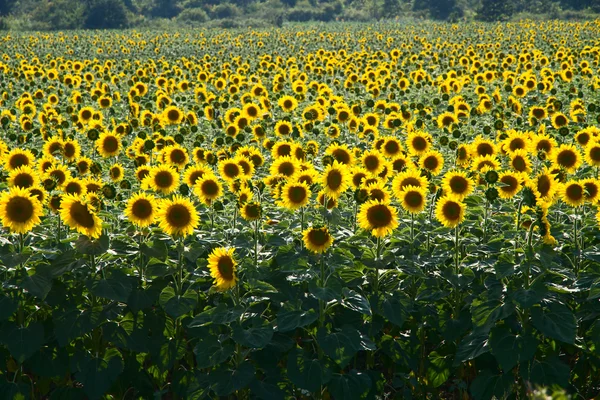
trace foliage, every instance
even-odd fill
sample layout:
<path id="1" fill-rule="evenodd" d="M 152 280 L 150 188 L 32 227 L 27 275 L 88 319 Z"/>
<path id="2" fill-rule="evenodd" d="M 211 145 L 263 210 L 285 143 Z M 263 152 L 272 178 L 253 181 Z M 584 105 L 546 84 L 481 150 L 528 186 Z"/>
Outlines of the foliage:
<path id="1" fill-rule="evenodd" d="M 188 29 L 165 31 L 4 33 L 0 73 L 0 361 L 1 399 L 76 398 L 100 399 L 307 398 L 359 399 L 412 398 L 595 398 L 600 394 L 597 373 L 600 363 L 600 201 L 600 129 L 599 22 L 540 22 L 447 24 L 443 23 L 316 24 L 263 29 L 239 29 L 244 19 L 222 19 L 240 30 Z"/>

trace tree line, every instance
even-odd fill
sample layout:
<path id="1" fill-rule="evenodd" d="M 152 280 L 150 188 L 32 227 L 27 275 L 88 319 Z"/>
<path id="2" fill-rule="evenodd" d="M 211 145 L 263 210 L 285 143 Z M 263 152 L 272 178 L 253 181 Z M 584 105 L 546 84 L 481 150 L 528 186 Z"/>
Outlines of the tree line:
<path id="1" fill-rule="evenodd" d="M 40 0 L 0 0 L 0 28 L 20 27 L 19 22 L 29 21 L 25 28 L 42 30 L 89 29 L 115 29 L 144 26 L 149 26 L 158 21 L 194 26 L 218 21 L 221 26 L 235 26 L 235 21 L 246 21 L 250 18 L 258 22 L 252 25 L 271 24 L 281 25 L 285 21 L 330 21 L 334 20 L 353 21 L 368 21 L 404 17 L 426 18 L 454 22 L 465 20 L 499 21 L 508 20 L 516 16 L 570 19 L 595 18 L 600 9 L 600 0 Z"/>

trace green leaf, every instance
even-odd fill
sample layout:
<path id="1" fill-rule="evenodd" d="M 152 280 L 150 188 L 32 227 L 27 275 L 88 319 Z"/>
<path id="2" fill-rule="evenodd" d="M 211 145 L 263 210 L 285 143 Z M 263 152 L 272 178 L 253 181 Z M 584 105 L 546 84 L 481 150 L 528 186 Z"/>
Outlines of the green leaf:
<path id="1" fill-rule="evenodd" d="M 96 256 L 104 254 L 109 249 L 110 245 L 110 241 L 107 235 L 104 234 L 97 239 L 92 239 L 86 236 L 82 235 L 75 241 L 75 247 L 81 254 L 88 255 L 96 255 Z"/>
<path id="2" fill-rule="evenodd" d="M 50 274 L 39 271 L 39 273 L 37 267 L 34 274 L 26 277 L 22 283 L 21 287 L 27 291 L 31 294 L 43 300 L 47 296 L 50 291 L 52 287 L 52 277 Z"/>
<path id="3" fill-rule="evenodd" d="M 237 324 L 233 326 L 232 339 L 237 343 L 250 348 L 263 348 L 268 344 L 273 336 L 273 327 L 266 321 L 259 318 L 254 318 L 255 325 L 245 330 L 241 325 Z"/>
<path id="4" fill-rule="evenodd" d="M 286 332 L 295 330 L 297 328 L 303 327 L 311 324 L 317 320 L 318 316 L 315 310 L 310 310 L 306 311 L 302 310 L 288 310 L 282 309 L 277 315 L 277 323 L 276 330 L 280 332 Z"/>
<path id="5" fill-rule="evenodd" d="M 306 357 L 305 353 L 301 348 L 297 348 L 289 352 L 287 362 L 287 375 L 291 382 L 296 386 L 312 393 L 316 393 L 320 390 L 321 386 L 327 384 L 331 378 L 331 371 L 324 366 L 319 360 Z"/>
<path id="6" fill-rule="evenodd" d="M 539 303 L 544 297 L 544 292 L 540 290 L 535 288 L 529 289 L 520 289 L 512 294 L 512 298 L 522 307 L 526 309 L 530 308 Z"/>
<path id="7" fill-rule="evenodd" d="M 147 264 L 145 271 L 145 276 L 149 278 L 158 278 L 163 277 L 169 275 L 173 273 L 173 271 L 169 265 L 165 263 L 153 258 Z"/>
<path id="8" fill-rule="evenodd" d="M 331 278 L 327 280 L 326 287 L 318 287 L 316 280 L 311 280 L 309 283 L 309 291 L 316 299 L 328 302 L 335 300 L 341 300 L 342 296 L 342 285 L 337 279 Z"/>
<path id="9" fill-rule="evenodd" d="M 6 382 L 3 378 L 0 382 L 0 398 L 4 400 L 26 400 L 30 399 L 31 388 L 27 383 L 22 383 Z"/>
<path id="10" fill-rule="evenodd" d="M 60 346 L 64 347 L 72 340 L 92 330 L 96 325 L 101 310 L 95 309 L 92 311 L 87 311 L 83 312 L 75 308 L 60 313 L 56 313 L 53 318 L 54 330 L 55 335 Z"/>
<path id="11" fill-rule="evenodd" d="M 344 326 L 340 332 L 329 333 L 324 329 L 319 329 L 317 336 L 317 341 L 323 352 L 338 364 L 341 368 L 345 368 L 349 363 L 357 352 L 361 349 L 361 337 L 359 331 L 349 326 Z"/>
<path id="12" fill-rule="evenodd" d="M 484 327 L 482 326 L 493 324 L 497 321 L 501 314 L 503 303 L 498 299 L 492 299 L 486 300 L 474 299 L 471 305 L 471 310 L 472 320 L 473 324 L 477 327 Z"/>
<path id="13" fill-rule="evenodd" d="M 219 396 L 226 396 L 234 392 L 247 387 L 254 378 L 255 370 L 253 365 L 249 362 L 242 362 L 235 370 L 223 369 L 217 370 L 210 374 L 211 382 L 214 382 L 214 391 Z"/>
<path id="14" fill-rule="evenodd" d="M 156 364 L 160 370 L 164 372 L 172 369 L 176 361 L 184 357 L 187 350 L 186 345 L 187 344 L 180 340 L 175 340 L 173 339 L 166 342 L 163 342 L 158 352 L 152 354 L 153 359 Z"/>
<path id="15" fill-rule="evenodd" d="M 593 300 L 599 298 L 600 298 L 600 279 L 596 279 L 592 284 L 590 288 L 590 291 L 587 299 L 589 300 Z"/>
<path id="16" fill-rule="evenodd" d="M 570 366 L 562 362 L 558 356 L 551 356 L 544 359 L 535 359 L 532 364 L 530 371 L 527 368 L 519 369 L 525 381 L 529 381 L 533 384 L 543 386 L 558 385 L 562 387 L 567 387 L 569 384 L 569 379 L 571 372 Z"/>
<path id="17" fill-rule="evenodd" d="M 328 388 L 334 399 L 338 400 L 359 400 L 366 397 L 370 390 L 372 385 L 371 378 L 366 374 L 352 369 L 348 374 L 335 374 L 332 378 L 328 385 Z"/>
<path id="18" fill-rule="evenodd" d="M 552 303 L 545 309 L 538 307 L 532 308 L 532 323 L 541 333 L 548 337 L 562 341 L 569 344 L 574 344 L 577 328 L 575 316 L 567 306 L 562 304 Z"/>
<path id="19" fill-rule="evenodd" d="M 85 394 L 83 390 L 79 388 L 60 387 L 53 390 L 49 400 L 85 400 L 86 398 Z"/>
<path id="20" fill-rule="evenodd" d="M 187 327 L 194 328 L 204 326 L 212 323 L 217 324 L 228 324 L 239 319 L 239 317 L 243 314 L 244 310 L 240 307 L 229 308 L 226 304 L 221 303 L 216 307 L 212 308 L 197 315 Z"/>
<path id="21" fill-rule="evenodd" d="M 427 379 L 430 385 L 436 388 L 440 386 L 446 382 L 450 376 L 451 372 L 450 368 L 452 364 L 452 356 L 443 356 L 434 351 L 428 355 L 429 365 L 427 371 Z"/>
<path id="22" fill-rule="evenodd" d="M 91 285 L 91 290 L 93 294 L 99 297 L 119 302 L 126 303 L 128 299 L 132 289 L 131 283 L 126 280 L 108 278 L 110 279 L 102 279 L 93 281 Z"/>
<path id="23" fill-rule="evenodd" d="M 400 299 L 395 296 L 387 298 L 383 301 L 382 306 L 383 314 L 388 321 L 400 328 L 401 328 L 409 315 L 406 307 Z"/>
<path id="24" fill-rule="evenodd" d="M 75 374 L 76 379 L 83 384 L 83 390 L 90 400 L 100 399 L 111 387 L 123 370 L 123 362 L 120 357 L 114 356 L 108 360 L 97 358 L 93 358 L 86 362 L 81 370 Z"/>
<path id="25" fill-rule="evenodd" d="M 197 304 L 197 293 L 192 290 L 187 290 L 182 296 L 175 293 L 175 289 L 167 285 L 162 291 L 159 298 L 159 303 L 168 315 L 174 318 L 178 318 L 194 310 Z"/>
<path id="26" fill-rule="evenodd" d="M 487 371 L 480 372 L 471 385 L 470 391 L 473 396 L 474 400 L 491 400 L 492 398 L 503 399 L 509 394 L 514 382 L 514 377 L 510 374 L 503 374 L 505 375 L 495 374 L 486 370 Z"/>
<path id="27" fill-rule="evenodd" d="M 285 392 L 277 386 L 255 379 L 249 385 L 250 389 L 257 399 L 274 400 L 285 400 Z"/>
<path id="28" fill-rule="evenodd" d="M 195 347 L 194 352 L 196 356 L 197 366 L 199 369 L 212 367 L 223 363 L 231 357 L 234 351 L 234 345 L 230 342 L 222 343 L 215 336 L 204 336 Z"/>
<path id="29" fill-rule="evenodd" d="M 145 289 L 141 288 L 136 288 L 132 290 L 127 301 L 128 307 L 135 313 L 139 312 L 138 311 L 146 309 L 154 305 L 157 300 L 159 296 L 158 290 L 152 286 Z"/>
<path id="30" fill-rule="evenodd" d="M 342 293 L 344 297 L 341 303 L 343 306 L 351 310 L 367 315 L 372 316 L 371 307 L 367 299 L 357 292 L 347 288 L 343 288 Z"/>
<path id="31" fill-rule="evenodd" d="M 488 340 L 488 333 L 477 333 L 473 332 L 466 336 L 460 343 L 457 350 L 455 359 L 453 366 L 458 366 L 462 362 L 473 359 L 489 351 Z"/>
<path id="32" fill-rule="evenodd" d="M 505 373 L 511 371 L 514 366 L 521 362 L 527 361 L 532 359 L 536 353 L 539 342 L 536 338 L 530 335 L 524 336 L 513 335 L 507 327 L 502 326 L 492 330 L 490 334 L 489 344 L 492 352 Z"/>
<path id="33" fill-rule="evenodd" d="M 0 295 L 0 321 L 6 320 L 17 310 L 18 306 L 18 301 L 12 298 L 7 295 Z"/>
<path id="34" fill-rule="evenodd" d="M 15 325 L 5 331 L 2 335 L 2 341 L 7 347 L 11 355 L 20 363 L 31 357 L 34 354 L 41 348 L 44 342 L 44 326 L 39 322 L 35 322 L 26 327 L 19 327 Z"/>
<path id="35" fill-rule="evenodd" d="M 163 261 L 165 261 L 168 255 L 168 250 L 167 246 L 165 242 L 157 239 L 150 243 L 149 242 L 145 242 L 141 244 L 140 250 L 143 254 L 149 258 L 154 258 Z"/>

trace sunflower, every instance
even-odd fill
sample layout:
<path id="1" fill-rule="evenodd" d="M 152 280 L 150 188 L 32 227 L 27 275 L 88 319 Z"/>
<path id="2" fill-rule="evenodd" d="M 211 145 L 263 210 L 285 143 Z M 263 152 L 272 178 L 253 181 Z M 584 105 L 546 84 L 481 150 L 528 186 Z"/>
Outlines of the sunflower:
<path id="1" fill-rule="evenodd" d="M 189 167 L 185 170 L 183 179 L 186 184 L 190 187 L 195 186 L 196 182 L 206 174 L 213 172 L 206 167 L 202 165 L 195 165 Z"/>
<path id="2" fill-rule="evenodd" d="M 27 189 L 16 186 L 11 188 L 0 196 L 0 219 L 4 227 L 10 229 L 10 232 L 22 234 L 29 232 L 37 225 L 41 223 L 40 217 L 43 215 L 43 210 L 42 203 Z"/>
<path id="3" fill-rule="evenodd" d="M 406 141 L 406 145 L 410 154 L 413 155 L 419 156 L 426 152 L 431 148 L 432 138 L 430 134 L 422 131 L 414 131 L 408 134 Z"/>
<path id="4" fill-rule="evenodd" d="M 171 167 L 162 165 L 160 166 L 152 167 L 148 175 L 142 182 L 142 188 L 146 190 L 150 189 L 165 194 L 169 194 L 176 190 L 179 184 L 179 174 Z"/>
<path id="5" fill-rule="evenodd" d="M 223 179 L 227 181 L 233 181 L 241 177 L 243 173 L 243 169 L 242 168 L 235 159 L 227 159 L 220 162 L 218 168 L 220 174 Z"/>
<path id="6" fill-rule="evenodd" d="M 492 140 L 486 139 L 480 135 L 475 138 L 475 139 L 471 145 L 471 149 L 472 153 L 476 156 L 480 156 L 493 155 L 497 153 L 497 148 L 496 144 Z"/>
<path id="7" fill-rule="evenodd" d="M 386 157 L 393 158 L 398 156 L 403 152 L 403 148 L 399 140 L 394 137 L 386 137 L 384 142 L 381 147 L 382 152 Z"/>
<path id="8" fill-rule="evenodd" d="M 218 248 L 212 251 L 208 258 L 208 268 L 210 269 L 211 277 L 214 278 L 214 284 L 218 290 L 223 291 L 227 290 L 235 286 L 237 281 L 236 270 L 237 263 L 234 259 L 234 249 Z"/>
<path id="9" fill-rule="evenodd" d="M 391 196 L 390 191 L 386 187 L 385 181 L 379 181 L 377 182 L 373 182 L 369 184 L 364 188 L 368 195 L 369 199 L 376 200 L 386 203 L 390 201 Z"/>
<path id="10" fill-rule="evenodd" d="M 329 231 L 327 227 L 323 226 L 324 227 L 311 227 L 307 229 L 303 232 L 303 241 L 307 249 L 312 252 L 318 254 L 323 253 L 331 246 L 333 242 L 333 238 Z"/>
<path id="11" fill-rule="evenodd" d="M 462 200 L 466 197 L 473 191 L 475 184 L 467 175 L 466 173 L 459 171 L 448 171 L 444 176 L 442 180 L 442 187 L 446 195 L 451 195 L 455 196 L 458 200 Z"/>
<path id="12" fill-rule="evenodd" d="M 572 207 L 577 207 L 581 205 L 585 202 L 585 189 L 581 182 L 577 181 L 569 181 L 564 184 L 560 185 L 559 191 L 558 193 L 562 201 L 566 204 Z"/>
<path id="13" fill-rule="evenodd" d="M 198 179 L 193 187 L 194 188 L 194 192 L 203 203 L 207 205 L 211 205 L 211 202 L 222 196 L 223 191 L 222 186 L 218 179 L 213 173 L 207 173 Z"/>
<path id="14" fill-rule="evenodd" d="M 448 128 L 457 123 L 458 119 L 454 113 L 449 112 L 445 112 L 437 117 L 437 124 L 439 128 Z"/>
<path id="15" fill-rule="evenodd" d="M 327 210 L 331 210 L 337 207 L 338 205 L 338 199 L 327 196 Z M 316 207 L 323 207 L 325 204 L 325 199 L 326 195 L 324 190 L 321 190 L 317 195 L 317 200 L 318 206 Z"/>
<path id="16" fill-rule="evenodd" d="M 293 128 L 293 127 L 291 123 L 287 121 L 280 121 L 275 125 L 274 132 L 275 130 L 275 135 L 279 137 L 287 137 L 292 134 Z"/>
<path id="17" fill-rule="evenodd" d="M 245 204 L 251 200 L 253 196 L 253 192 L 247 187 L 243 187 L 243 188 L 239 190 L 236 194 L 237 194 L 237 200 L 238 206 L 241 205 Z"/>
<path id="18" fill-rule="evenodd" d="M 377 175 L 382 172 L 384 167 L 383 156 L 378 151 L 374 150 L 370 150 L 364 152 L 361 158 L 362 165 L 369 173 L 373 175 Z"/>
<path id="19" fill-rule="evenodd" d="M 594 178 L 588 178 L 580 181 L 584 188 L 585 200 L 590 203 L 595 204 L 598 199 L 599 194 L 600 196 L 600 184 L 598 180 Z"/>
<path id="20" fill-rule="evenodd" d="M 79 110 L 78 115 L 78 121 L 83 124 L 87 124 L 91 121 L 93 117 L 95 112 L 93 108 L 89 107 L 84 107 Z"/>
<path id="21" fill-rule="evenodd" d="M 124 173 L 125 173 L 124 169 L 121 165 L 117 163 L 112 166 L 109 170 L 109 175 L 111 179 L 113 182 L 117 182 L 121 181 L 124 177 Z"/>
<path id="22" fill-rule="evenodd" d="M 427 201 L 427 190 L 424 188 L 409 185 L 402 190 L 398 195 L 398 198 L 401 203 L 401 206 L 408 212 L 414 213 L 418 213 L 422 212 L 425 208 Z"/>
<path id="23" fill-rule="evenodd" d="M 55 136 L 48 139 L 44 144 L 42 151 L 46 156 L 51 157 L 58 157 L 63 151 L 63 140 L 59 137 Z"/>
<path id="24" fill-rule="evenodd" d="M 254 174 L 255 170 L 255 167 L 251 160 L 245 156 L 241 155 L 237 155 L 234 159 L 240 167 L 242 171 L 241 177 L 239 178 L 250 180 Z"/>
<path id="25" fill-rule="evenodd" d="M 77 171 L 80 175 L 86 175 L 90 172 L 90 168 L 93 162 L 92 160 L 87 157 L 80 157 L 75 164 Z"/>
<path id="26" fill-rule="evenodd" d="M 175 106 L 167 106 L 163 111 L 161 115 L 162 120 L 169 125 L 177 125 L 181 124 L 184 118 L 184 113 L 180 109 Z"/>
<path id="27" fill-rule="evenodd" d="M 179 195 L 175 195 L 172 199 L 166 199 L 161 201 L 158 208 L 156 219 L 159 223 L 159 227 L 166 233 L 174 237 L 179 236 L 186 236 L 192 234 L 194 230 L 198 225 L 199 221 L 199 216 L 194 206 L 190 200 Z"/>
<path id="28" fill-rule="evenodd" d="M 240 210 L 241 215 L 244 220 L 249 221 L 254 221 L 260 219 L 262 215 L 262 208 L 260 202 L 248 202 L 243 204 Z"/>
<path id="29" fill-rule="evenodd" d="M 71 174 L 67 167 L 63 165 L 55 165 L 48 169 L 44 177 L 45 178 L 49 178 L 53 179 L 58 187 L 62 187 L 67 180 L 71 178 Z"/>
<path id="30" fill-rule="evenodd" d="M 15 148 L 3 157 L 4 162 L 4 166 L 6 170 L 11 171 L 17 168 L 24 166 L 34 166 L 35 157 L 30 150 L 23 150 Z"/>
<path id="31" fill-rule="evenodd" d="M 438 175 L 441 171 L 443 167 L 444 163 L 444 159 L 441 153 L 435 150 L 431 150 L 421 155 L 419 162 L 420 167 L 429 171 L 434 176 Z"/>
<path id="32" fill-rule="evenodd" d="M 437 203 L 435 212 L 437 220 L 442 223 L 446 227 L 451 228 L 456 226 L 463 221 L 466 207 L 465 204 L 455 198 L 455 197 L 446 195 L 440 198 Z"/>
<path id="33" fill-rule="evenodd" d="M 565 169 L 569 173 L 574 173 L 580 166 L 582 162 L 581 160 L 582 158 L 580 153 L 573 145 L 567 144 L 562 144 L 553 154 L 552 158 L 553 164 L 556 168 L 561 168 Z"/>
<path id="34" fill-rule="evenodd" d="M 550 201 L 554 196 L 558 188 L 559 183 L 557 181 L 555 177 L 548 169 L 549 168 L 544 168 L 538 175 L 533 178 L 529 179 L 526 184 L 534 193 L 537 199 L 546 201 Z"/>
<path id="35" fill-rule="evenodd" d="M 527 173 L 531 172 L 531 161 L 526 151 L 522 149 L 518 149 L 510 153 L 510 159 L 509 164 L 515 171 L 523 173 Z"/>
<path id="36" fill-rule="evenodd" d="M 323 187 L 324 194 L 329 198 L 337 199 L 345 191 L 346 191 L 350 184 L 350 175 L 346 166 L 336 161 L 326 167 L 321 176 L 321 183 Z"/>
<path id="37" fill-rule="evenodd" d="M 485 156 L 478 156 L 474 158 L 471 163 L 471 168 L 472 170 L 484 173 L 490 170 L 496 170 L 501 166 L 495 155 L 487 155 Z"/>
<path id="38" fill-rule="evenodd" d="M 568 125 L 569 121 L 569 120 L 563 113 L 557 112 L 558 113 L 554 113 L 551 117 L 551 121 L 552 125 L 555 129 L 559 129 Z"/>
<path id="39" fill-rule="evenodd" d="M 156 205 L 156 200 L 154 196 L 140 192 L 139 193 L 132 195 L 127 202 L 124 213 L 130 222 L 139 227 L 142 228 L 150 226 L 155 221 Z"/>
<path id="40" fill-rule="evenodd" d="M 505 199 L 510 199 L 513 197 L 521 190 L 523 181 L 521 174 L 508 171 L 509 172 L 501 172 L 498 177 L 498 194 L 500 198 Z"/>
<path id="41" fill-rule="evenodd" d="M 299 161 L 294 158 L 287 156 L 277 158 L 273 161 L 270 167 L 270 175 L 282 175 L 288 177 L 290 177 L 300 170 L 300 165 Z"/>
<path id="42" fill-rule="evenodd" d="M 392 182 L 392 191 L 399 200 L 399 193 L 409 186 L 414 186 L 420 188 L 426 188 L 428 185 L 428 180 L 423 175 L 422 177 L 420 173 L 416 168 L 410 168 L 401 172 L 396 175 Z"/>
<path id="43" fill-rule="evenodd" d="M 119 136 L 114 134 L 110 132 L 103 132 L 98 138 L 95 142 L 95 147 L 99 154 L 104 158 L 116 156 L 120 153 L 122 146 L 121 140 Z"/>
<path id="44" fill-rule="evenodd" d="M 585 149 L 585 160 L 589 166 L 593 166 L 598 167 L 600 166 L 600 142 L 594 140 L 589 143 L 588 144 Z"/>
<path id="45" fill-rule="evenodd" d="M 547 155 L 551 155 L 554 149 L 558 146 L 556 140 L 548 135 L 544 133 L 539 133 L 534 135 L 529 142 L 529 152 L 535 155 L 539 153 L 539 152 L 543 152 Z M 600 156 L 600 150 L 599 152 L 599 158 Z"/>
<path id="46" fill-rule="evenodd" d="M 163 152 L 164 161 L 169 165 L 179 168 L 184 168 L 188 164 L 189 160 L 187 149 L 179 145 L 173 145 L 175 146 L 170 146 L 164 149 Z"/>
<path id="47" fill-rule="evenodd" d="M 342 164 L 350 166 L 354 165 L 354 154 L 347 145 L 343 144 L 332 144 L 325 149 L 325 154 L 333 157 L 337 161 Z"/>
<path id="48" fill-rule="evenodd" d="M 392 206 L 386 203 L 374 200 L 370 200 L 361 205 L 357 219 L 360 227 L 371 232 L 372 235 L 379 238 L 384 237 L 392 233 L 394 229 L 398 226 L 397 215 L 396 209 Z"/>
<path id="49" fill-rule="evenodd" d="M 462 145 L 459 145 L 456 151 L 456 163 L 458 166 L 465 167 L 468 165 L 471 160 L 472 156 L 472 152 L 469 145 L 464 144 L 460 144 Z"/>
<path id="50" fill-rule="evenodd" d="M 22 166 L 17 168 L 10 171 L 9 173 L 7 182 L 9 187 L 17 186 L 26 189 L 38 185 L 40 180 L 38 175 L 32 167 L 26 166 Z"/>
<path id="51" fill-rule="evenodd" d="M 86 194 L 87 190 L 86 191 L 85 181 L 81 179 L 77 178 L 69 178 L 65 183 L 63 187 L 63 191 L 68 194 L 71 194 L 81 196 Z"/>
<path id="52" fill-rule="evenodd" d="M 60 213 L 61 219 L 70 227 L 78 232 L 91 238 L 97 238 L 101 236 L 102 230 L 102 223 L 99 217 L 95 214 L 95 210 L 85 197 L 82 197 L 75 195 L 66 194 L 61 197 Z"/>
<path id="53" fill-rule="evenodd" d="M 307 205 L 310 201 L 311 191 L 306 183 L 290 181 L 282 187 L 281 194 L 281 204 L 285 207 L 291 210 L 296 210 Z"/>
<path id="54" fill-rule="evenodd" d="M 282 96 L 277 103 L 282 110 L 286 112 L 290 112 L 295 110 L 298 105 L 298 101 L 294 98 L 291 96 Z"/>

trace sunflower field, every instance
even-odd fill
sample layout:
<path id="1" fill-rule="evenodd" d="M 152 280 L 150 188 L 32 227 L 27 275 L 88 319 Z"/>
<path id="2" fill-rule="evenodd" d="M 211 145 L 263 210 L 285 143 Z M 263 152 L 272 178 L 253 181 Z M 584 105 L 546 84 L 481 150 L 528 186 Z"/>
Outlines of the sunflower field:
<path id="1" fill-rule="evenodd" d="M 552 387 L 576 398 L 588 399 L 600 395 L 600 22 L 526 22 L 501 24 L 382 23 L 375 25 L 292 25 L 277 29 L 25 33 L 0 35 L 0 278 L 0 399 L 426 399 L 518 399 Z"/>

